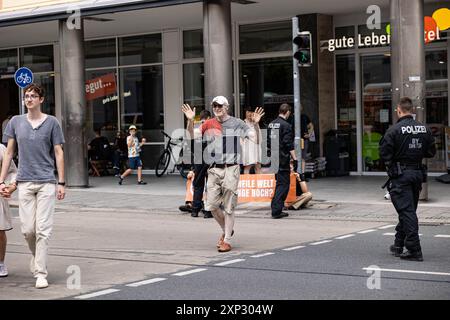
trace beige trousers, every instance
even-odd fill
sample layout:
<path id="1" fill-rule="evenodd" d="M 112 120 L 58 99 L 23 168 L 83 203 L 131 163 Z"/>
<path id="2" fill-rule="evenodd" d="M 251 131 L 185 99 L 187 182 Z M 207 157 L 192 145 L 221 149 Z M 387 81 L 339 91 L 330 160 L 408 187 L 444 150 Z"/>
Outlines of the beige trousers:
<path id="1" fill-rule="evenodd" d="M 48 245 L 48 241 L 52 231 L 53 221 L 53 215 L 55 207 L 56 195 L 56 185 L 51 183 L 18 182 L 19 213 L 21 224 L 21 230 L 27 242 L 32 255 L 32 265 L 34 263 L 34 267 L 30 265 L 35 277 L 40 276 L 47 277 Z"/>

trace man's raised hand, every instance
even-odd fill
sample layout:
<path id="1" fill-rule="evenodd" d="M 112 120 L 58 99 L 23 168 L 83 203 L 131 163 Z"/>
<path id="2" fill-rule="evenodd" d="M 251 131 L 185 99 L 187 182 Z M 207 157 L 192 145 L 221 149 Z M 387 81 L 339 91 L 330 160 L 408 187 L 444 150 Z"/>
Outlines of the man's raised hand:
<path id="1" fill-rule="evenodd" d="M 189 104 L 183 104 L 181 108 L 182 111 L 185 115 L 187 119 L 192 121 L 194 119 L 195 115 L 195 107 L 192 109 Z"/>

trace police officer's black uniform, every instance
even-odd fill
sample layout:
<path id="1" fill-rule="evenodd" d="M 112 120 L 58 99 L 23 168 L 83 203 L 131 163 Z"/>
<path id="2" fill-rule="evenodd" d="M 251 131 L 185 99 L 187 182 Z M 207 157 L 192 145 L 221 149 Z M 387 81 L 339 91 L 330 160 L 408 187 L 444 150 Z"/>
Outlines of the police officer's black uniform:
<path id="1" fill-rule="evenodd" d="M 388 186 L 392 202 L 399 216 L 399 222 L 396 228 L 396 232 L 394 245 L 390 249 L 395 256 L 399 256 L 404 259 L 423 261 L 418 231 L 418 220 L 416 212 L 422 183 L 426 178 L 426 169 L 422 164 L 422 158 L 430 158 L 434 156 L 436 152 L 433 136 L 428 128 L 419 122 L 414 120 L 412 115 L 407 115 L 400 118 L 397 123 L 388 130 L 380 142 L 380 156 L 386 165 L 390 179 Z M 402 254 L 404 245 L 408 251 Z"/>
<path id="2" fill-rule="evenodd" d="M 269 124 L 270 135 L 269 136 L 269 141 L 276 138 L 279 142 L 279 148 L 271 148 L 272 157 L 276 157 L 278 154 L 279 162 L 279 169 L 276 175 L 276 185 L 275 194 L 271 201 L 272 218 L 281 218 L 289 215 L 283 212 L 282 211 L 286 199 L 289 192 L 290 182 L 290 151 L 294 150 L 294 135 L 292 126 L 283 118 L 280 116 Z"/>

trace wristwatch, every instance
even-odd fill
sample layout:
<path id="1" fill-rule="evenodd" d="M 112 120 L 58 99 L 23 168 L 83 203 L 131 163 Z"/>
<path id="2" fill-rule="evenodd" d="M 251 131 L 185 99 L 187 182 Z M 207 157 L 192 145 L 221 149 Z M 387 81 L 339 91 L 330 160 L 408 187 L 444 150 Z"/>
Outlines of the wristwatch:
<path id="1" fill-rule="evenodd" d="M 58 182 L 58 185 L 65 186 L 66 183 L 64 182 Z"/>

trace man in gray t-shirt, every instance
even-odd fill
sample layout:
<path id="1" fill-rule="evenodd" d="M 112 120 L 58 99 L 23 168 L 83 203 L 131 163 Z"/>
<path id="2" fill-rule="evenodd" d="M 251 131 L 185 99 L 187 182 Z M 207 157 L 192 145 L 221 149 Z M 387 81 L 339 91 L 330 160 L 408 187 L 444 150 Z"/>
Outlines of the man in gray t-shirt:
<path id="1" fill-rule="evenodd" d="M 47 279 L 48 241 L 52 231 L 55 202 L 55 196 L 59 201 L 65 198 L 64 166 L 64 156 L 62 147 L 64 139 L 61 127 L 55 117 L 41 112 L 41 106 L 44 100 L 44 91 L 42 87 L 33 83 L 24 89 L 24 99 L 27 110 L 27 114 L 13 117 L 6 127 L 4 135 L 8 142 L 6 152 L 3 158 L 2 169 L 0 175 L 0 194 L 6 197 L 10 196 L 10 188 L 6 188 L 5 178 L 17 145 L 19 158 L 18 174 L 16 180 L 18 184 L 19 196 L 19 214 L 21 222 L 21 228 L 32 254 L 30 269 L 36 279 L 35 288 L 46 288 L 48 284 Z M 55 176 L 55 168 L 58 173 L 58 181 Z"/>
<path id="2" fill-rule="evenodd" d="M 234 213 L 234 209 L 237 203 L 237 192 L 240 175 L 240 139 L 253 138 L 248 136 L 250 128 L 240 119 L 233 117 L 228 114 L 229 110 L 228 100 L 223 96 L 218 96 L 213 99 L 211 103 L 215 117 L 206 121 L 201 125 L 200 130 L 204 139 L 210 142 L 203 153 L 205 162 L 211 165 L 208 171 L 207 194 L 207 198 L 205 210 L 211 211 L 214 217 L 221 227 L 223 232 L 219 239 L 217 246 L 219 252 L 227 252 L 231 250 L 230 244 L 235 220 Z M 182 110 L 188 120 L 187 126 L 192 138 L 193 136 L 193 120 L 195 116 L 195 109 L 184 103 Z M 265 111 L 261 108 L 256 108 L 254 118 L 256 125 L 258 124 Z M 257 134 L 259 134 L 259 125 L 258 130 Z"/>

